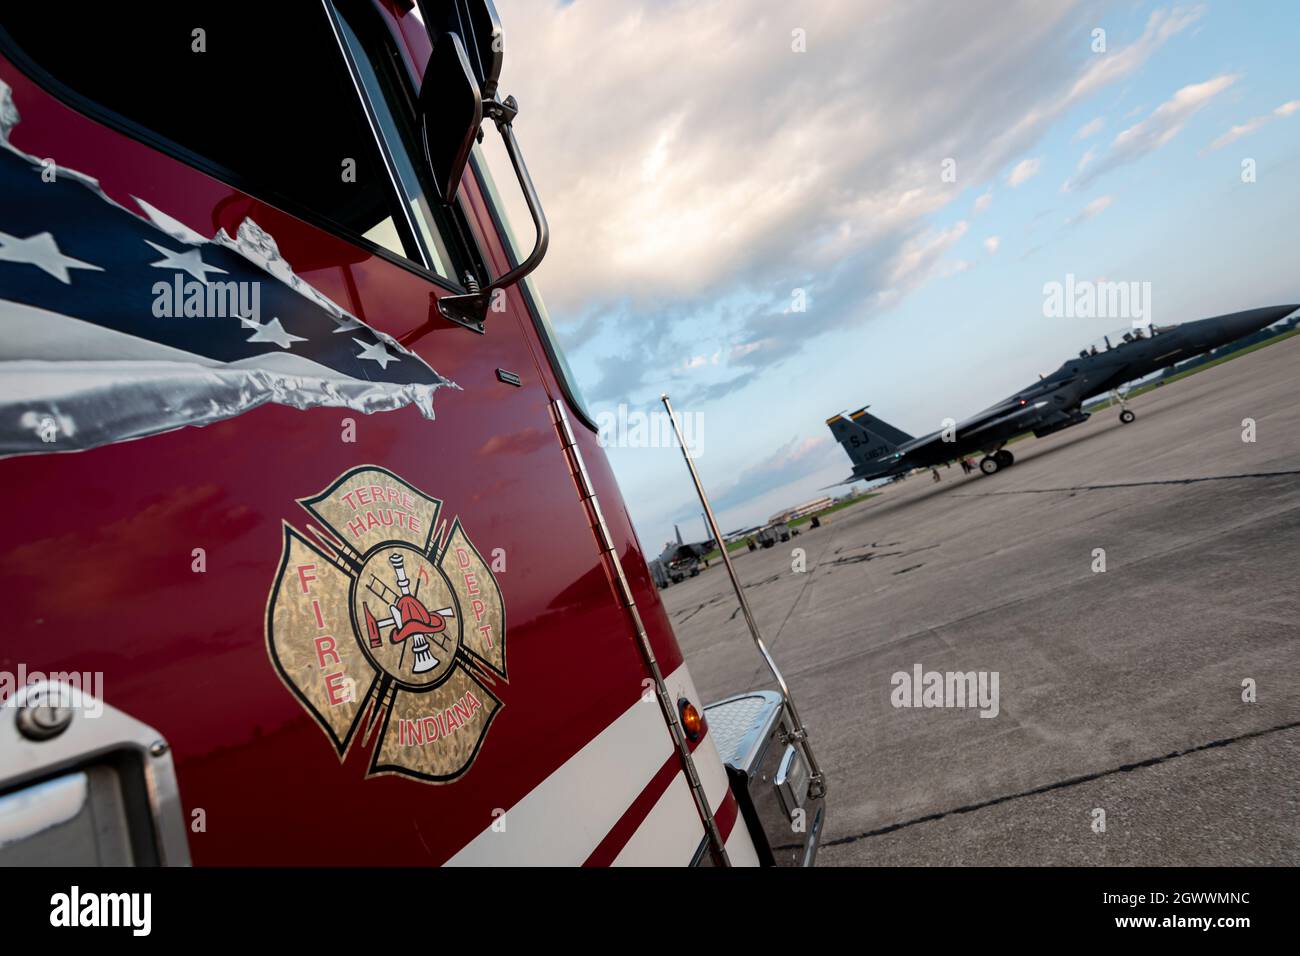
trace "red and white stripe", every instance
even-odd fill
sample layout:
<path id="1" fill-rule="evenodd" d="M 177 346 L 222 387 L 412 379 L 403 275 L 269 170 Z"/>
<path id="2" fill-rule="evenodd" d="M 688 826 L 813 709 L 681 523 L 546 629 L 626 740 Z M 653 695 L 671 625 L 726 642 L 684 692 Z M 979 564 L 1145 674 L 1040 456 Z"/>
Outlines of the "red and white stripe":
<path id="1" fill-rule="evenodd" d="M 504 814 L 504 827 L 487 828 L 449 860 L 447 865 L 688 865 L 705 836 L 684 772 L 655 697 L 639 700 Z M 733 865 L 758 865 L 758 858 L 744 825 L 711 736 L 706 732 L 692 751 L 708 804 L 714 813 Z M 664 680 L 672 700 L 684 697 L 700 706 L 699 698 L 685 664 Z"/>

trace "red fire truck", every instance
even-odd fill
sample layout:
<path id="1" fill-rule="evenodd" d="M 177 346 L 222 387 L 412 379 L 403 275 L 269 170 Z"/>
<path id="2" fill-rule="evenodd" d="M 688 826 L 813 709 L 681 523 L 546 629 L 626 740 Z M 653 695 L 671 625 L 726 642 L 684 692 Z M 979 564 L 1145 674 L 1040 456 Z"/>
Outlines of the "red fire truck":
<path id="1" fill-rule="evenodd" d="M 0 862 L 87 864 L 811 864 L 822 828 L 825 785 L 787 691 L 753 691 L 705 707 L 686 668 L 613 476 L 529 274 L 546 251 L 547 227 L 512 130 L 518 104 L 498 92 L 503 35 L 489 0 L 290 0 L 275 3 L 9 4 L 0 17 L 0 470 L 3 476 L 5 633 L 0 643 Z M 500 134 L 535 223 L 533 248 L 517 248 L 483 156 L 482 136 Z"/>

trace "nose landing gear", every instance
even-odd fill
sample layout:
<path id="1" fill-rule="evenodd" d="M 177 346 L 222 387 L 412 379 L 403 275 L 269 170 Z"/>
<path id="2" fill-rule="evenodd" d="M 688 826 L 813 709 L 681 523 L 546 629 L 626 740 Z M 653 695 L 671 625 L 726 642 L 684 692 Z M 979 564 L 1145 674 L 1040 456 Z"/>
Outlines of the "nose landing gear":
<path id="1" fill-rule="evenodd" d="M 980 463 L 980 471 L 986 475 L 991 475 L 1014 464 L 1015 459 L 1011 452 L 1005 449 L 999 449 L 991 454 L 984 457 Z"/>
<path id="2" fill-rule="evenodd" d="M 1112 400 L 1119 405 L 1121 410 L 1119 415 L 1119 419 L 1122 424 L 1128 424 L 1132 422 L 1136 419 L 1136 415 L 1128 407 L 1123 396 L 1117 389 L 1111 391 Z"/>

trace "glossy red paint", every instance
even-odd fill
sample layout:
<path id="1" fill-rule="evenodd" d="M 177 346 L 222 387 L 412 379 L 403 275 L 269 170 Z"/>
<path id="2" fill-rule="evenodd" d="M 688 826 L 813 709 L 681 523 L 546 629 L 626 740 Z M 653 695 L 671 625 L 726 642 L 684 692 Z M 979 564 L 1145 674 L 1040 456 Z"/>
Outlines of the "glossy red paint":
<path id="1" fill-rule="evenodd" d="M 103 672 L 106 701 L 161 731 L 173 747 L 185 809 L 205 811 L 207 831 L 189 834 L 196 864 L 421 864 L 442 862 L 491 823 L 493 810 L 512 806 L 639 698 L 646 673 L 627 614 L 619 604 L 571 478 L 547 406 L 563 394 L 518 291 L 509 291 L 507 314 L 493 314 L 482 337 L 430 315 L 431 296 L 445 291 L 424 277 L 295 218 L 72 110 L 2 59 L 0 77 L 11 86 L 22 119 L 11 135 L 14 146 L 97 178 L 110 196 L 131 210 L 138 196 L 207 236 L 251 218 L 269 232 L 298 275 L 369 324 L 404 341 L 461 389 L 439 389 L 432 423 L 412 409 L 371 415 L 265 406 L 226 422 L 70 454 L 37 455 L 0 461 L 6 497 L 5 550 L 0 562 L 7 612 L 0 667 Z M 445 504 L 485 555 L 504 548 L 507 566 L 497 577 L 508 609 L 508 680 L 493 687 L 504 703 L 471 770 L 453 784 L 431 785 L 396 776 L 364 778 L 369 753 L 356 744 L 343 763 L 269 663 L 262 624 L 281 553 L 282 522 L 302 527 L 306 517 L 294 500 L 319 492 L 347 469 L 363 464 L 381 465 Z M 573 413 L 578 439 L 664 673 L 682 660 L 605 454 Z M 477 183 L 468 175 L 461 200 L 494 269 L 505 269 L 505 254 Z M 520 389 L 497 381 L 499 366 L 522 376 Z M 195 547 L 206 550 L 206 574 L 190 570 Z M 356 420 L 356 443 L 341 441 L 343 419 Z"/>

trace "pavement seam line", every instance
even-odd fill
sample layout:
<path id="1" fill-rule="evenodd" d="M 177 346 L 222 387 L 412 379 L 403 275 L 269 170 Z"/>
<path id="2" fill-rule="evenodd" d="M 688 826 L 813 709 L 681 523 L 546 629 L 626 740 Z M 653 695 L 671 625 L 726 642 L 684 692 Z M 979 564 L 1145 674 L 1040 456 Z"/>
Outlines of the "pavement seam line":
<path id="1" fill-rule="evenodd" d="M 1177 479 L 1157 479 L 1142 481 L 1072 486 L 1042 489 L 1012 489 L 1000 491 L 980 492 L 973 492 L 969 494 L 954 494 L 953 497 L 981 497 L 1026 494 L 1041 494 L 1129 488 L 1151 486 L 1184 485 L 1216 481 L 1276 478 L 1300 475 L 1300 470 L 1287 470 L 1276 472 L 1244 473 L 1238 474 Z"/>
<path id="2" fill-rule="evenodd" d="M 917 825 L 940 820 L 952 815 L 968 813 L 1014 800 L 1067 788 L 1115 775 L 1162 764 L 1178 758 L 1279 732 L 1300 728 L 1300 720 L 1213 741 L 1204 744 L 1085 775 L 1070 778 L 1016 793 L 933 813 L 850 836 L 837 838 L 823 843 L 823 847 L 845 845 Z"/>

